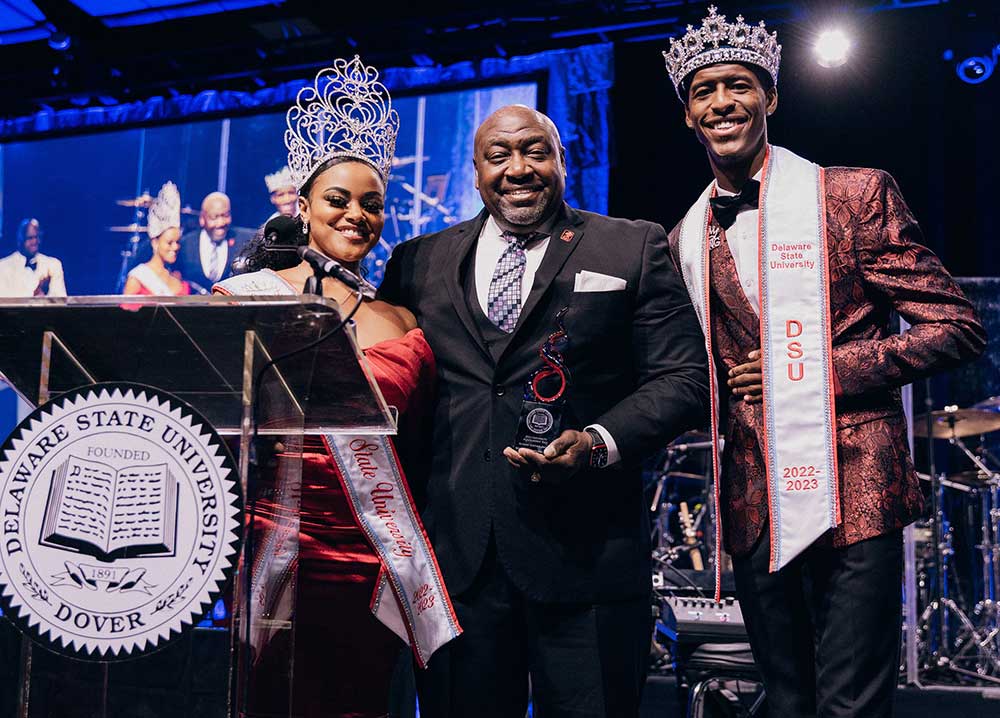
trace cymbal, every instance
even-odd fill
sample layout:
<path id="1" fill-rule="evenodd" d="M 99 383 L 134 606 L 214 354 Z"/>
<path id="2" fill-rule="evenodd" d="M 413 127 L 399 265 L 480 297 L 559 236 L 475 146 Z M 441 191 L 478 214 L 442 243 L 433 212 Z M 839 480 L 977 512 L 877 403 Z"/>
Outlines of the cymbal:
<path id="1" fill-rule="evenodd" d="M 136 224 L 129 225 L 108 227 L 108 231 L 114 232 L 141 233 L 147 231 L 147 227 Z"/>
<path id="2" fill-rule="evenodd" d="M 1000 412 L 1000 396 L 994 396 L 974 404 L 972 408 L 993 412 Z"/>
<path id="3" fill-rule="evenodd" d="M 148 192 L 138 197 L 120 200 L 116 200 L 116 204 L 123 206 L 134 207 L 141 207 L 148 208 L 154 199 Z"/>
<path id="4" fill-rule="evenodd" d="M 403 166 L 415 163 L 417 160 L 417 155 L 413 155 L 409 156 L 396 156 L 391 159 L 391 167 L 396 167 Z M 423 156 L 421 160 L 426 161 L 430 159 L 429 156 Z"/>
<path id="5" fill-rule="evenodd" d="M 932 434 L 934 438 L 946 439 L 970 436 L 987 433 L 1000 429 L 1000 414 L 982 409 L 973 408 L 969 409 L 939 410 L 930 413 L 933 423 Z M 926 413 L 914 418 L 914 435 L 923 437 L 927 437 L 927 428 Z"/>
<path id="6" fill-rule="evenodd" d="M 978 486 L 991 481 L 993 477 L 977 469 L 978 470 L 970 470 L 947 475 L 947 479 L 950 481 L 967 485 Z"/>
<path id="7" fill-rule="evenodd" d="M 180 213 L 183 215 L 198 215 L 199 211 L 194 209 L 189 206 L 185 206 L 180 209 Z"/>
<path id="8" fill-rule="evenodd" d="M 679 435 L 670 445 L 698 443 L 707 441 L 710 442 L 712 438 L 710 433 L 697 430 L 692 430 Z"/>

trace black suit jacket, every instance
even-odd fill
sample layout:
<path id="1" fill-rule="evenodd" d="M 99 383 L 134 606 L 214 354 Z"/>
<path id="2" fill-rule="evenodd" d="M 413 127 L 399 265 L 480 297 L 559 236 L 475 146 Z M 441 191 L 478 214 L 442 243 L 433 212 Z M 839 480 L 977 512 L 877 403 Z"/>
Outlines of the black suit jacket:
<path id="1" fill-rule="evenodd" d="M 561 602 L 604 601 L 648 594 L 651 580 L 648 516 L 642 492 L 640 461 L 683 431 L 704 424 L 709 398 L 703 336 L 683 283 L 669 259 L 664 229 L 657 224 L 611 218 L 566 207 L 563 220 L 556 224 L 524 308 L 504 353 L 495 361 L 483 343 L 464 290 L 464 281 L 474 282 L 475 245 L 488 214 L 395 247 L 380 291 L 383 298 L 413 311 L 436 357 L 439 376 L 424 519 L 450 592 L 457 595 L 469 588 L 484 558 L 492 526 L 499 557 L 515 585 L 535 600 Z M 514 441 L 526 382 L 541 364 L 538 350 L 555 327 L 554 318 L 562 307 L 570 307 L 564 321 L 570 340 L 564 356 L 572 375 L 567 397 L 568 429 L 599 422 L 615 438 L 623 463 L 603 470 L 583 470 L 560 486 L 532 484 L 501 455 Z M 626 279 L 624 292 L 574 293 L 575 275 L 583 269 Z"/>
<path id="2" fill-rule="evenodd" d="M 199 228 L 183 234 L 177 260 L 173 266 L 174 270 L 178 271 L 183 279 L 195 283 L 210 293 L 213 281 L 206 276 L 202 267 L 200 255 L 200 234 L 203 229 Z M 217 282 L 232 275 L 232 261 L 250 238 L 252 234 L 245 230 L 230 227 L 225 240 L 228 245 L 228 256 L 224 272 Z"/>

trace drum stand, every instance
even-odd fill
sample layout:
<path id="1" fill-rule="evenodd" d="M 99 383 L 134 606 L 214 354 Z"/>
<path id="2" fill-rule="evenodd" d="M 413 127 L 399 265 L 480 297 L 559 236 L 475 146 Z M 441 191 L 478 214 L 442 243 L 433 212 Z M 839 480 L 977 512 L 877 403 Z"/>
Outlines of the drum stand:
<path id="1" fill-rule="evenodd" d="M 1000 521 L 1000 507 L 997 487 L 998 477 L 955 434 L 953 425 L 949 443 L 961 449 L 979 469 L 992 476 L 990 491 L 983 494 L 983 533 L 980 548 L 984 555 L 984 600 L 976 606 L 975 616 L 984 618 L 979 628 L 948 594 L 949 558 L 952 552 L 950 538 L 944 536 L 944 515 L 941 503 L 942 485 L 936 470 L 933 443 L 932 401 L 928 385 L 925 402 L 927 409 L 928 456 L 931 482 L 933 532 L 937 565 L 937 593 L 920 617 L 921 632 L 924 636 L 928 662 L 924 665 L 929 669 L 940 669 L 976 680 L 1000 684 L 1000 653 L 997 639 L 999 634 L 997 606 L 994 594 L 997 575 L 996 569 L 1000 547 L 996 543 Z M 957 635 L 951 640 L 949 623 L 953 616 L 960 625 Z M 939 632 L 936 646 L 931 639 L 935 615 Z M 963 667 L 971 662 L 976 670 Z"/>
<path id="2" fill-rule="evenodd" d="M 119 294 L 123 293 L 130 269 L 133 261 L 138 254 L 138 250 L 141 239 L 139 230 L 135 229 L 127 241 L 125 246 L 120 253 L 122 259 L 116 285 L 115 293 Z M 145 214 L 143 209 L 139 206 L 136 206 L 133 218 L 132 227 L 138 227 L 143 219 Z"/>
<path id="3" fill-rule="evenodd" d="M 684 551 L 690 552 L 693 570 L 704 570 L 703 559 L 703 552 L 709 554 L 705 557 L 711 565 L 714 561 L 714 554 L 705 551 L 706 541 L 696 538 L 709 514 L 709 498 L 703 494 L 700 507 L 692 514 L 688 512 L 686 502 L 681 501 L 676 505 L 669 501 L 661 504 L 668 482 L 673 474 L 673 469 L 688 455 L 689 451 L 710 448 L 710 444 L 705 446 L 706 441 L 687 444 L 676 444 L 667 447 L 666 459 L 657 476 L 655 490 L 648 510 L 655 515 L 651 528 L 652 532 L 651 540 L 654 562 L 673 564 Z M 670 524 L 673 515 L 678 515 L 678 520 L 681 524 L 682 536 L 678 541 L 674 539 Z"/>
<path id="4" fill-rule="evenodd" d="M 953 436 L 949 440 L 950 444 L 960 449 L 986 478 L 981 488 L 977 489 L 981 504 L 981 530 L 980 543 L 975 546 L 982 554 L 983 587 L 982 598 L 973 608 L 973 614 L 979 627 L 966 636 L 967 641 L 963 647 L 959 641 L 960 650 L 952 657 L 952 663 L 975 654 L 976 673 L 978 678 L 1000 684 L 1000 613 L 996 598 L 1000 549 L 1000 488 L 1000 474 L 990 469 L 982 459 L 967 447 L 961 438 Z"/>

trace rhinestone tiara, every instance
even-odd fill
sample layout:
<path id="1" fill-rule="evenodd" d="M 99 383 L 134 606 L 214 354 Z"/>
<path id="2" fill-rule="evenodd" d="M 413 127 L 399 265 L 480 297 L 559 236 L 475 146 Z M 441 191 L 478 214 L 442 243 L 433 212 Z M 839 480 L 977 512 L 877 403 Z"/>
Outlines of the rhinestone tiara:
<path id="1" fill-rule="evenodd" d="M 265 182 L 269 193 L 272 193 L 282 188 L 294 186 L 289 168 L 286 165 L 276 172 L 265 176 Z"/>
<path id="2" fill-rule="evenodd" d="M 709 15 L 702 20 L 702 26 L 696 30 L 690 23 L 686 32 L 680 39 L 670 38 L 670 49 L 663 52 L 666 68 L 678 96 L 682 101 L 680 84 L 688 74 L 709 64 L 736 62 L 750 63 L 763 69 L 769 74 L 776 86 L 780 61 L 781 48 L 775 32 L 768 34 L 763 20 L 756 26 L 747 25 L 742 15 L 737 16 L 735 23 L 727 23 L 725 15 L 718 15 L 716 6 L 708 6 Z"/>
<path id="3" fill-rule="evenodd" d="M 161 188 L 157 196 L 149 206 L 147 217 L 147 235 L 152 239 L 159 237 L 165 230 L 171 227 L 180 228 L 180 220 L 181 198 L 177 187 L 172 181 L 167 181 Z"/>
<path id="4" fill-rule="evenodd" d="M 320 70 L 313 85 L 302 88 L 286 116 L 285 144 L 288 150 L 288 165 L 294 185 L 300 189 L 323 163 L 335 157 L 348 157 L 366 162 L 378 172 L 384 183 L 388 181 L 399 125 L 399 115 L 391 106 L 391 99 L 385 86 L 378 81 L 379 73 L 374 67 L 364 65 L 356 54 L 352 60 L 336 59 L 331 67 Z"/>

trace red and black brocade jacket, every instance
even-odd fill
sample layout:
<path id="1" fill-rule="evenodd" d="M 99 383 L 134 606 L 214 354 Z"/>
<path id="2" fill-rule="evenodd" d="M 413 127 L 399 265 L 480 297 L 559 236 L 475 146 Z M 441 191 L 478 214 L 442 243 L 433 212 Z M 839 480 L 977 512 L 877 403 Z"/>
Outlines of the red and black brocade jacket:
<path id="1" fill-rule="evenodd" d="M 836 395 L 837 435 L 842 524 L 832 531 L 832 544 L 841 547 L 905 526 L 920 516 L 923 500 L 908 449 L 899 389 L 904 385 L 975 358 L 985 348 L 985 332 L 969 302 L 933 252 L 921 245 L 922 235 L 893 178 L 880 170 L 832 167 L 825 172 L 833 354 Z M 750 405 L 732 396 L 725 385 L 726 373 L 760 345 L 758 319 L 741 288 L 726 240 L 711 256 L 711 304 L 714 353 L 720 391 L 720 429 L 726 437 L 720 490 L 724 543 L 727 551 L 740 556 L 751 551 L 768 521 L 767 487 L 759 439 L 762 423 L 761 404 Z M 897 335 L 889 324 L 892 309 L 912 325 L 908 331 Z M 670 234 L 670 249 L 675 265 L 679 267 L 679 224 Z"/>

